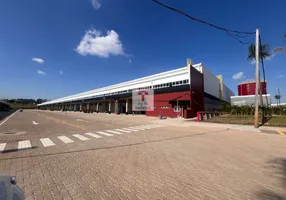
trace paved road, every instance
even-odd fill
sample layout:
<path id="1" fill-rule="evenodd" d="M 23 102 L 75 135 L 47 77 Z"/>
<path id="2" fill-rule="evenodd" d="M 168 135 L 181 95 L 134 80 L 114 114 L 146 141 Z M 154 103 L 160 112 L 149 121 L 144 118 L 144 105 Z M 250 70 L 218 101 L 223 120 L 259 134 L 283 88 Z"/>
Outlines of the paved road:
<path id="1" fill-rule="evenodd" d="M 278 135 L 244 132 L 233 130 L 223 130 L 218 128 L 188 127 L 178 127 L 153 123 L 154 119 L 141 116 L 121 116 L 105 114 L 93 114 L 33 111 L 16 112 L 16 114 L 0 126 L 0 172 L 16 175 L 20 186 L 24 189 L 27 199 L 172 199 L 286 199 L 286 138 Z"/>

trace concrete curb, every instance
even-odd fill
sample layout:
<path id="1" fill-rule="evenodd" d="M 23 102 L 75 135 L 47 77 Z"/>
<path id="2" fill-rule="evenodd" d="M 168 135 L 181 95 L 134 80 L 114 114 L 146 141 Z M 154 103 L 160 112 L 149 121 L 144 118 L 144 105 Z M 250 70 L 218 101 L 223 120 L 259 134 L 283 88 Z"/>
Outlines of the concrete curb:
<path id="1" fill-rule="evenodd" d="M 179 119 L 168 119 L 164 120 L 155 120 L 152 122 L 159 124 L 165 124 L 173 126 L 182 127 L 192 127 L 211 128 L 219 128 L 225 130 L 238 130 L 248 132 L 256 132 L 260 133 L 262 131 L 259 129 L 257 129 L 252 126 L 246 125 L 238 125 L 230 124 L 212 123 L 198 122 L 190 121 Z"/>

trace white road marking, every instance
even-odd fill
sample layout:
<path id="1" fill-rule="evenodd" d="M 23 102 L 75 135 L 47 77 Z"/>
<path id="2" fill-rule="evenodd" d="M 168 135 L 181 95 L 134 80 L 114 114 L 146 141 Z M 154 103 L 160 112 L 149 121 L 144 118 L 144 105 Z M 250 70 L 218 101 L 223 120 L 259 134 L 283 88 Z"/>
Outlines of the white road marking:
<path id="1" fill-rule="evenodd" d="M 5 150 L 6 143 L 0 143 L 0 152 L 3 152 L 4 148 Z"/>
<path id="2" fill-rule="evenodd" d="M 30 140 L 26 140 L 22 141 L 19 141 L 18 144 L 18 149 L 24 149 L 31 148 L 31 145 Z"/>
<path id="3" fill-rule="evenodd" d="M 85 133 L 86 135 L 96 138 L 101 138 L 102 136 L 92 133 Z"/>
<path id="4" fill-rule="evenodd" d="M 83 141 L 90 140 L 90 139 L 86 137 L 79 134 L 74 134 L 73 136 Z"/>
<path id="5" fill-rule="evenodd" d="M 131 131 L 124 130 L 120 129 L 114 129 L 114 130 L 127 133 L 130 133 Z"/>
<path id="6" fill-rule="evenodd" d="M 140 130 L 138 130 L 130 128 L 122 128 L 122 130 L 132 131 L 131 132 L 133 131 L 136 132 Z"/>
<path id="7" fill-rule="evenodd" d="M 120 135 L 121 134 L 123 133 L 121 133 L 116 131 L 110 130 L 106 130 L 106 132 L 108 132 Z"/>
<path id="8" fill-rule="evenodd" d="M 56 144 L 51 140 L 48 138 L 41 138 L 40 140 L 44 147 L 53 146 Z"/>
<path id="9" fill-rule="evenodd" d="M 79 121 L 88 122 L 88 121 L 80 119 L 77 119 L 77 121 Z"/>
<path id="10" fill-rule="evenodd" d="M 73 143 L 74 141 L 69 138 L 65 136 L 58 136 L 58 137 L 62 142 L 67 143 Z"/>
<path id="11" fill-rule="evenodd" d="M 111 134 L 100 131 L 96 132 L 102 135 L 109 136 L 114 136 Z"/>
<path id="12" fill-rule="evenodd" d="M 132 127 L 132 129 L 143 130 L 145 130 L 145 128 L 139 127 Z"/>
<path id="13" fill-rule="evenodd" d="M 3 124 L 14 115 L 18 112 L 18 110 L 12 114 L 3 121 L 0 123 L 0 126 Z"/>
<path id="14" fill-rule="evenodd" d="M 141 130 L 152 129 L 154 127 L 144 126 L 139 126 L 141 127 L 137 127 L 137 129 Z M 135 128 L 136 128 L 136 127 L 135 126 Z"/>
<path id="15" fill-rule="evenodd" d="M 40 123 L 36 123 L 34 120 L 32 123 L 34 125 L 38 125 Z"/>

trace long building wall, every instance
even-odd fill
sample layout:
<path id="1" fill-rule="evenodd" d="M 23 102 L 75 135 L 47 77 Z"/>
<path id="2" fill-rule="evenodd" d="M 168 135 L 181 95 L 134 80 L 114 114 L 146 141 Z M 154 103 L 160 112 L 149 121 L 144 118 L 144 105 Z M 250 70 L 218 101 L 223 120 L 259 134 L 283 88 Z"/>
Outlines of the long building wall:
<path id="1" fill-rule="evenodd" d="M 92 110 L 98 112 L 123 113 L 132 113 L 132 92 L 141 90 L 142 89 L 154 89 L 154 103 L 155 109 L 152 111 L 147 111 L 145 115 L 152 116 L 158 116 L 160 113 L 169 117 L 176 117 L 178 116 L 191 117 L 195 116 L 197 111 L 218 109 L 221 102 L 226 102 L 230 103 L 230 96 L 234 94 L 230 89 L 221 83 L 218 78 L 200 63 L 195 65 L 192 65 L 188 62 L 186 67 L 181 68 L 153 75 L 118 84 L 81 93 L 57 99 L 38 105 L 41 109 L 60 109 L 78 111 Z M 176 108 L 178 104 L 180 108 Z"/>

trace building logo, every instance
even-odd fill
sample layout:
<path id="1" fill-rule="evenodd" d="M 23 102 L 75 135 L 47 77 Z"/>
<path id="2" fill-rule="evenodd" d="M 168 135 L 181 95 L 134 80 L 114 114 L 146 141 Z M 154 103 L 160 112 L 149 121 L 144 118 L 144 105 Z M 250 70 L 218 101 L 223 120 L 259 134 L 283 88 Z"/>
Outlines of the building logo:
<path id="1" fill-rule="evenodd" d="M 132 94 L 132 110 L 135 111 L 153 111 L 154 109 L 154 90 L 153 90 L 147 89 L 149 90 L 145 90 L 133 91 Z"/>

